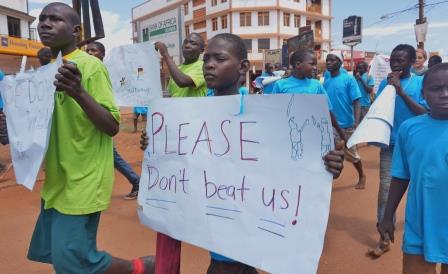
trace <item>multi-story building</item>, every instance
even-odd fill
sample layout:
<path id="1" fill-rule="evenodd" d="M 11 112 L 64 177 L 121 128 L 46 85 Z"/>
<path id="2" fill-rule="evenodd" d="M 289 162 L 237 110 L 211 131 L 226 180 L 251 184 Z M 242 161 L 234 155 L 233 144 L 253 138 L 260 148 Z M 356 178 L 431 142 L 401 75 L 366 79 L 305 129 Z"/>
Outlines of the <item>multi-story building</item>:
<path id="1" fill-rule="evenodd" d="M 219 33 L 228 32 L 236 34 L 243 38 L 249 52 L 250 63 L 255 66 L 256 70 L 261 70 L 263 63 L 263 51 L 269 49 L 278 49 L 282 47 L 283 41 L 298 34 L 299 27 L 310 26 L 314 30 L 315 42 L 315 50 L 324 53 L 330 51 L 331 35 L 331 0 L 150 0 L 138 6 L 133 9 L 134 37 L 134 42 L 141 42 L 152 38 L 157 39 L 157 37 L 148 37 L 148 29 L 156 26 L 146 24 L 154 17 L 162 18 L 165 13 L 177 14 L 176 9 L 181 16 L 176 19 L 181 22 L 177 29 L 183 35 L 193 32 L 198 32 L 206 39 L 210 38 Z M 177 52 L 180 45 L 176 45 Z"/>
<path id="2" fill-rule="evenodd" d="M 42 46 L 41 42 L 36 41 L 37 37 L 36 31 L 30 28 L 31 23 L 35 20 L 35 17 L 28 15 L 28 0 L 0 0 L 0 69 L 8 74 L 19 72 L 22 56 L 28 56 L 27 65 L 28 68 L 38 66 L 38 61 L 36 57 L 38 51 Z"/>

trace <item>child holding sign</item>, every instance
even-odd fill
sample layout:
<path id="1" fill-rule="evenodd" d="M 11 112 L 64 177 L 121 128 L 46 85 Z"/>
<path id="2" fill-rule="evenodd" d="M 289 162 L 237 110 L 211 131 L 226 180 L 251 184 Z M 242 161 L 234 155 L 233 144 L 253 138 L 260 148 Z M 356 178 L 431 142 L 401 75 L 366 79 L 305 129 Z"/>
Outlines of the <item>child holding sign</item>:
<path id="1" fill-rule="evenodd" d="M 404 254 L 403 261 L 403 273 L 410 274 L 423 274 L 436 273 L 436 263 L 442 263 L 442 274 L 448 273 L 448 215 L 448 94 L 448 62 L 434 66 L 426 72 L 423 82 L 423 91 L 424 97 L 431 110 L 429 114 L 420 115 L 404 122 L 399 129 L 395 144 L 391 171 L 392 179 L 383 220 L 378 227 L 382 239 L 394 241 L 394 214 L 403 196 L 408 188 L 405 223 L 402 249 Z"/>
<path id="2" fill-rule="evenodd" d="M 48 150 L 46 156 L 46 179 L 41 191 L 41 209 L 30 244 L 28 255 L 29 260 L 52 264 L 56 273 L 66 273 L 147 274 L 152 273 L 153 263 L 151 258 L 139 259 L 129 261 L 113 257 L 109 253 L 97 250 L 96 239 L 101 212 L 109 207 L 114 179 L 113 166 L 113 149 L 112 136 L 118 133 L 120 114 L 113 97 L 111 83 L 106 69 L 100 60 L 76 48 L 76 41 L 80 34 L 81 26 L 80 18 L 74 9 L 63 3 L 56 2 L 46 6 L 39 16 L 38 31 L 42 43 L 50 48 L 54 59 L 60 51 L 64 57 L 64 63 L 58 70 L 54 84 L 57 88 Z"/>
<path id="3" fill-rule="evenodd" d="M 209 40 L 208 47 L 204 54 L 204 64 L 203 68 L 205 80 L 209 89 L 209 95 L 213 96 L 235 95 L 240 93 L 241 80 L 246 73 L 250 66 L 247 56 L 247 51 L 243 41 L 240 37 L 233 34 L 223 33 L 216 36 Z M 207 274 L 229 273 L 236 274 L 249 274 L 258 272 L 252 267 L 235 261 L 215 253 L 211 253 L 211 262 Z M 343 152 L 340 147 L 338 150 L 329 152 L 324 158 L 325 164 L 328 170 L 336 177 L 338 177 L 343 167 Z M 141 138 L 141 147 L 144 151 L 148 144 L 148 139 L 144 131 Z M 165 256 L 157 253 L 156 256 Z M 177 264 L 180 262 L 176 261 L 172 264 Z M 163 274 L 171 274 L 176 272 L 171 272 Z"/>

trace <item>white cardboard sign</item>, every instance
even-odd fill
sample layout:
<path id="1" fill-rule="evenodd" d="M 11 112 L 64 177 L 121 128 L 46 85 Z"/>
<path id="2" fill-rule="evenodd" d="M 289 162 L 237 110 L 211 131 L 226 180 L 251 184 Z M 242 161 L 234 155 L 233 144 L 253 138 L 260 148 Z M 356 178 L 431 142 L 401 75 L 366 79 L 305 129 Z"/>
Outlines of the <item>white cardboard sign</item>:
<path id="1" fill-rule="evenodd" d="M 391 85 L 387 85 L 378 97 L 373 103 L 364 119 L 361 122 L 347 143 L 347 147 L 351 147 L 361 143 L 370 143 L 380 147 L 389 147 L 390 136 L 394 121 L 395 104 L 396 94 L 395 88 Z"/>
<path id="2" fill-rule="evenodd" d="M 59 55 L 55 63 L 51 63 L 45 66 L 40 67 L 33 71 L 21 72 L 16 75 L 6 76 L 0 83 L 0 89 L 2 97 L 4 100 L 4 109 L 7 120 L 8 135 L 10 143 L 11 155 L 17 182 L 32 190 L 36 181 L 38 173 L 46 153 L 48 145 L 51 128 L 51 124 L 54 107 L 54 99 L 55 87 L 53 84 L 57 70 L 62 63 L 62 57 Z"/>
<path id="3" fill-rule="evenodd" d="M 332 176 L 325 169 L 322 158 L 333 146 L 332 130 L 326 98 L 319 95 L 289 95 L 245 96 L 245 112 L 241 115 L 234 115 L 239 112 L 240 95 L 219 97 L 158 99 L 149 106 L 153 115 L 148 117 L 147 131 L 149 138 L 149 144 L 144 156 L 138 201 L 141 206 L 139 213 L 142 223 L 158 231 L 180 240 L 191 243 L 269 272 L 279 274 L 316 273 L 321 252 L 328 219 L 332 180 Z"/>
<path id="4" fill-rule="evenodd" d="M 104 62 L 109 72 L 116 101 L 119 106 L 127 106 L 140 107 L 149 105 L 150 100 L 162 97 L 162 90 L 160 80 L 160 60 L 152 42 L 146 42 L 130 45 L 126 45 L 114 48 L 109 52 L 107 57 Z"/>
<path id="5" fill-rule="evenodd" d="M 390 63 L 390 56 L 384 55 L 376 55 L 372 61 L 370 70 L 369 74 L 373 77 L 374 81 L 374 91 L 375 95 L 378 91 L 378 88 L 381 82 L 382 81 L 387 78 L 388 74 L 391 72 Z"/>

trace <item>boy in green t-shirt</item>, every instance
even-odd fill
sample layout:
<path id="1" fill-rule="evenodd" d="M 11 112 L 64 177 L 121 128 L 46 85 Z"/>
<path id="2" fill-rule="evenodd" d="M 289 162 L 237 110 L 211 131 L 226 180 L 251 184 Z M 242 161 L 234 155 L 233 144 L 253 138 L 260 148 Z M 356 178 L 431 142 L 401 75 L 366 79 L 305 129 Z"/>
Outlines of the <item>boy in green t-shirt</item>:
<path id="1" fill-rule="evenodd" d="M 105 273 L 109 274 L 120 273 L 153 273 L 153 264 L 151 258 L 138 259 L 131 261 L 116 258 L 105 252 L 96 250 L 96 236 L 101 212 L 109 206 L 114 178 L 113 168 L 112 137 L 118 133 L 120 116 L 119 110 L 114 101 L 111 85 L 107 70 L 100 60 L 76 48 L 76 39 L 80 34 L 80 18 L 72 8 L 62 3 L 51 3 L 44 8 L 39 16 L 38 31 L 42 43 L 50 48 L 54 59 L 60 51 L 64 57 L 64 63 L 58 70 L 54 84 L 57 89 L 48 150 L 46 157 L 46 179 L 41 191 L 42 200 L 41 209 L 30 245 L 28 256 L 30 260 L 52 264 L 57 273 Z"/>

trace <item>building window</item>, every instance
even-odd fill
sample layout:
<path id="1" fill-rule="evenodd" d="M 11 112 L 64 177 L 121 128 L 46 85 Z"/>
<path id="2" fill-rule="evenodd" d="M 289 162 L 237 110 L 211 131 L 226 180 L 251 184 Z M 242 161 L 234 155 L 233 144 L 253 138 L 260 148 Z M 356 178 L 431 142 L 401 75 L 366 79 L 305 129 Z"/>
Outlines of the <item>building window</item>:
<path id="1" fill-rule="evenodd" d="M 322 38 L 322 21 L 316 21 L 315 24 L 315 36 L 321 38 Z"/>
<path id="2" fill-rule="evenodd" d="M 293 2 L 299 3 L 301 1 L 299 0 L 293 0 Z"/>
<path id="3" fill-rule="evenodd" d="M 8 34 L 10 36 L 21 37 L 20 19 L 8 16 L 7 16 Z"/>
<path id="4" fill-rule="evenodd" d="M 290 14 L 288 13 L 284 13 L 283 18 L 283 22 L 284 26 L 290 26 Z"/>
<path id="5" fill-rule="evenodd" d="M 226 16 L 222 16 L 221 19 L 221 25 L 222 29 L 227 29 L 227 14 Z"/>
<path id="6" fill-rule="evenodd" d="M 188 25 L 185 26 L 185 31 L 186 35 L 189 35 L 190 33 L 190 26 Z"/>
<path id="7" fill-rule="evenodd" d="M 213 18 L 212 21 L 212 29 L 213 31 L 217 31 L 218 29 L 218 20 L 217 18 Z"/>
<path id="8" fill-rule="evenodd" d="M 243 39 L 244 45 L 245 43 L 246 48 L 248 51 L 252 51 L 252 39 Z"/>
<path id="9" fill-rule="evenodd" d="M 211 0 L 211 6 L 216 6 L 217 4 L 217 0 Z"/>
<path id="10" fill-rule="evenodd" d="M 188 3 L 185 3 L 184 6 L 184 13 L 186 16 L 189 12 L 189 8 Z"/>
<path id="11" fill-rule="evenodd" d="M 149 40 L 149 30 L 148 28 L 144 28 L 142 31 L 142 41 L 145 42 Z"/>
<path id="12" fill-rule="evenodd" d="M 294 15 L 294 27 L 296 28 L 300 28 L 300 25 L 301 19 L 300 15 Z"/>
<path id="13" fill-rule="evenodd" d="M 249 12 L 244 12 L 240 13 L 240 26 L 242 27 L 247 26 L 251 26 L 251 13 Z"/>
<path id="14" fill-rule="evenodd" d="M 268 26 L 269 24 L 269 12 L 258 12 L 258 25 L 261 26 Z"/>
<path id="15" fill-rule="evenodd" d="M 263 39 L 258 39 L 258 48 L 259 52 L 263 52 L 263 50 L 269 50 L 270 48 L 270 39 L 268 38 L 261 38 Z"/>
<path id="16" fill-rule="evenodd" d="M 226 3 L 228 1 L 226 0 L 221 0 L 221 3 Z"/>

